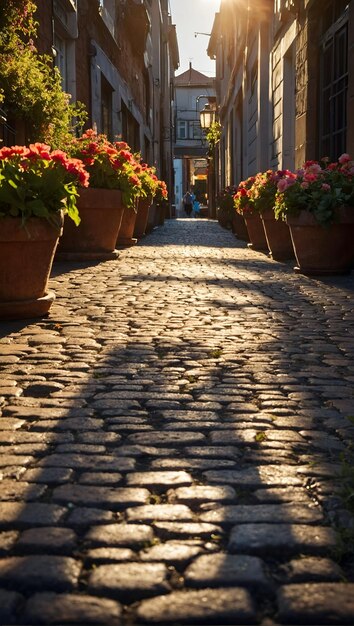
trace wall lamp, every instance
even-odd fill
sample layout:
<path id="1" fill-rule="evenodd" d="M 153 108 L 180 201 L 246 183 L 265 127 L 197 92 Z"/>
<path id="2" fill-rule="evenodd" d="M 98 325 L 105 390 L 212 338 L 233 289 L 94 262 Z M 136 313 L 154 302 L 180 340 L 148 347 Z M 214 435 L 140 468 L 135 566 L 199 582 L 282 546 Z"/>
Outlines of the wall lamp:
<path id="1" fill-rule="evenodd" d="M 211 128 L 212 124 L 215 123 L 216 119 L 216 107 L 210 104 L 206 104 L 202 110 L 200 112 L 200 123 L 201 127 L 203 130 L 207 130 Z"/>

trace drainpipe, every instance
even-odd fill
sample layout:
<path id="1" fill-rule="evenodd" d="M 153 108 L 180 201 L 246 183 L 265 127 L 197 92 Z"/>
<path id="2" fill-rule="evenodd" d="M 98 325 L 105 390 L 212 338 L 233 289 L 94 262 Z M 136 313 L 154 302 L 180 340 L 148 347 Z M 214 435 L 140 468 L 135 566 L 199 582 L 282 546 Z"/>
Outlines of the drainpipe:
<path id="1" fill-rule="evenodd" d="M 53 60 L 53 70 L 55 66 L 55 59 L 57 55 L 57 52 L 55 46 L 55 29 L 54 8 L 54 0 L 51 0 L 51 17 L 52 37 L 52 43 L 51 48 Z"/>

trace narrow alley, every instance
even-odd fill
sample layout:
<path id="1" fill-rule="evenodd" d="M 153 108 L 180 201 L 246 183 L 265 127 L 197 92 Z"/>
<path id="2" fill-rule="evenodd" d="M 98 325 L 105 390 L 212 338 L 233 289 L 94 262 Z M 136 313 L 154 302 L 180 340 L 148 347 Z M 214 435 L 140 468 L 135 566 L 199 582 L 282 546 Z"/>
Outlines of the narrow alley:
<path id="1" fill-rule="evenodd" d="M 120 251 L 119 259 L 97 264 L 55 262 L 50 283 L 57 296 L 47 319 L 1 323 L 0 437 L 2 482 L 0 512 L 0 623 L 61 625 L 222 624 L 352 624 L 354 617 L 354 555 L 345 553 L 353 537 L 353 519 L 344 506 L 343 477 L 348 466 L 345 460 L 354 436 L 354 362 L 354 275 L 316 279 L 294 273 L 292 263 L 278 263 L 251 249 L 215 221 L 199 219 L 169 220 L 130 249 Z"/>

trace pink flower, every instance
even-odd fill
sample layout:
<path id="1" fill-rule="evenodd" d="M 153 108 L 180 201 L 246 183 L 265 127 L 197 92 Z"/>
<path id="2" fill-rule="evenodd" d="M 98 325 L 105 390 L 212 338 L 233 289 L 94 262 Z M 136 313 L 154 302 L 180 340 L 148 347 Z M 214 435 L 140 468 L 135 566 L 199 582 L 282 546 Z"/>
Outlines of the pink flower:
<path id="1" fill-rule="evenodd" d="M 302 189 L 307 189 L 309 186 L 309 182 L 305 181 L 303 182 L 302 182 L 300 186 L 301 186 Z"/>
<path id="2" fill-rule="evenodd" d="M 304 180 L 310 183 L 311 182 L 313 182 L 317 180 L 317 176 L 315 174 L 311 173 L 310 173 L 305 172 L 304 176 Z"/>
<path id="3" fill-rule="evenodd" d="M 277 186 L 278 191 L 281 193 L 283 193 L 287 188 L 291 186 L 295 183 L 295 179 L 282 178 L 278 183 Z"/>
<path id="4" fill-rule="evenodd" d="M 306 168 L 307 172 L 314 174 L 319 174 L 322 170 L 321 165 L 320 167 L 319 163 L 313 163 L 308 167 Z"/>
<path id="5" fill-rule="evenodd" d="M 340 164 L 344 164 L 349 162 L 351 159 L 350 155 L 346 153 L 344 153 L 339 157 L 338 161 Z"/>
<path id="6" fill-rule="evenodd" d="M 326 183 L 323 183 L 321 187 L 322 190 L 326 191 L 330 191 L 331 189 L 330 185 Z"/>

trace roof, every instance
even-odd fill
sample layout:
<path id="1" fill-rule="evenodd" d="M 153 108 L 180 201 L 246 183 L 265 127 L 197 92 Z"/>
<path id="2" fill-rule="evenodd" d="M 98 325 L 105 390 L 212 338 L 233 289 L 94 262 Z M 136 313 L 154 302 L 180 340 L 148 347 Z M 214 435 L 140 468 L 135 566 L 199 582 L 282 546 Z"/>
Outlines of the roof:
<path id="1" fill-rule="evenodd" d="M 212 86 L 214 85 L 214 78 L 206 76 L 200 72 L 196 70 L 190 65 L 189 69 L 181 74 L 175 77 L 175 86 L 209 85 Z"/>
<path id="2" fill-rule="evenodd" d="M 216 13 L 215 16 L 211 34 L 208 46 L 207 51 L 208 56 L 212 59 L 215 59 L 216 57 L 217 46 L 220 27 L 220 13 Z"/>

